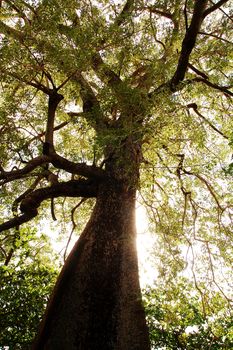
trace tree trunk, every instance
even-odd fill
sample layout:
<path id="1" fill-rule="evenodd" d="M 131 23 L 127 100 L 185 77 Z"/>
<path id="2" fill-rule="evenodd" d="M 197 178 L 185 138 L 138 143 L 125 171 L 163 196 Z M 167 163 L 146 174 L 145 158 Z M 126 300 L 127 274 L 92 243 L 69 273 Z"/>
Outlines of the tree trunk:
<path id="1" fill-rule="evenodd" d="M 139 282 L 136 245 L 135 210 L 135 198 L 136 190 L 128 187 L 122 183 L 110 179 L 100 186 L 95 207 L 88 223 L 69 256 L 60 275 L 46 313 L 38 336 L 33 348 L 39 350 L 47 349 L 60 350 L 150 350 L 149 340 L 144 311 L 142 306 Z"/>

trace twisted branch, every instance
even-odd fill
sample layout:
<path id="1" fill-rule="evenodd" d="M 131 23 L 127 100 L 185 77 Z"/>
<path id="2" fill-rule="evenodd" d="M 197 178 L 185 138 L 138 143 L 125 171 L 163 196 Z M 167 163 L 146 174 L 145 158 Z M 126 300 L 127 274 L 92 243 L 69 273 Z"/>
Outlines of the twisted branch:
<path id="1" fill-rule="evenodd" d="M 29 221 L 33 218 L 38 215 L 38 209 L 41 203 L 46 199 L 55 198 L 63 196 L 74 197 L 82 197 L 87 198 L 96 197 L 97 195 L 98 186 L 97 182 L 92 182 L 88 180 L 69 180 L 71 181 L 54 184 L 50 187 L 42 188 L 36 190 L 30 193 L 21 201 L 20 208 L 22 215 L 16 217 L 11 219 L 0 225 L 0 232 L 16 227 L 20 226 L 20 225 Z"/>

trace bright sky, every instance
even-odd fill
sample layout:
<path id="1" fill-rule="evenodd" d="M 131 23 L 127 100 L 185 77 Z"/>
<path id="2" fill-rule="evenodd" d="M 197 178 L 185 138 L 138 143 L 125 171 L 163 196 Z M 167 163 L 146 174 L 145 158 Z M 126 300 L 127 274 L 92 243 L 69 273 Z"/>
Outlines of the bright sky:
<path id="1" fill-rule="evenodd" d="M 142 288 L 147 285 L 151 285 L 156 278 L 157 275 L 155 267 L 152 260 L 152 254 L 153 248 L 155 241 L 155 237 L 148 232 L 148 220 L 145 208 L 139 205 L 136 210 L 136 223 L 138 235 L 137 236 L 137 245 L 139 265 L 140 279 L 140 283 Z"/>

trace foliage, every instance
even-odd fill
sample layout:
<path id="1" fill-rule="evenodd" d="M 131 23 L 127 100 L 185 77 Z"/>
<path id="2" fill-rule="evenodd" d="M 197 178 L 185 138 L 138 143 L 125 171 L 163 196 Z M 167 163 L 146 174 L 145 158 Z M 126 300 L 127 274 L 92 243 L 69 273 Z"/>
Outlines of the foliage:
<path id="1" fill-rule="evenodd" d="M 230 311 L 228 303 L 219 292 L 210 292 L 205 295 L 206 301 L 204 313 L 202 300 L 198 292 L 194 290 L 188 279 L 183 278 L 179 278 L 167 284 L 159 283 L 154 287 L 149 287 L 144 292 L 144 301 L 150 333 L 152 349 L 160 349 L 173 350 L 178 349 L 193 350 L 198 349 L 202 350 L 213 349 L 230 349 L 233 345 L 233 330 L 232 326 L 233 316 Z"/>
<path id="2" fill-rule="evenodd" d="M 37 331 L 39 323 L 43 314 L 56 279 L 58 271 L 58 268 L 50 258 L 55 258 L 47 242 L 47 247 L 41 245 L 41 236 L 31 239 L 28 247 L 28 244 L 21 245 L 19 249 L 11 260 L 11 264 L 7 266 L 3 264 L 0 268 L 0 281 L 1 279 L 0 292 L 0 348 L 4 350 L 4 346 L 11 350 L 16 349 L 29 349 L 33 339 Z"/>
<path id="3" fill-rule="evenodd" d="M 151 232 L 156 235 L 155 255 L 160 277 L 172 284 L 167 289 L 163 286 L 149 292 L 146 302 L 155 346 L 159 346 L 162 338 L 169 348 L 177 346 L 193 349 L 197 346 L 231 346 L 231 339 L 210 320 L 214 313 L 200 311 L 200 306 L 219 304 L 215 315 L 221 328 L 229 329 L 228 318 L 223 321 L 227 308 L 223 300 L 230 301 L 229 282 L 232 277 L 232 214 L 233 210 L 232 145 L 232 31 L 232 9 L 228 1 L 154 1 L 59 0 L 17 1 L 5 0 L 1 3 L 0 32 L 0 75 L 1 79 L 0 120 L 0 187 L 1 231 L 0 252 L 3 263 L 2 277 L 6 285 L 3 290 L 4 297 L 13 293 L 8 284 L 18 286 L 16 299 L 20 303 L 24 293 L 30 293 L 30 301 L 33 296 L 32 278 L 43 285 L 51 272 L 51 264 L 42 267 L 33 251 L 34 233 L 25 226 L 29 220 L 32 227 L 39 226 L 41 220 L 50 216 L 69 233 L 77 228 L 77 216 L 82 227 L 87 216 L 85 209 L 75 211 L 89 198 L 87 212 L 91 213 L 93 200 L 98 194 L 98 186 L 113 177 L 127 182 L 126 187 L 137 187 L 140 203 L 147 208 Z M 183 279 L 176 287 L 174 280 L 188 271 L 192 278 L 192 283 L 199 296 L 190 294 L 189 283 Z M 198 325 L 198 332 L 187 334 L 184 330 L 190 325 Z M 43 304 L 48 289 L 35 291 Z M 161 310 L 168 308 L 169 304 L 170 324 Z M 26 274 L 28 256 L 33 262 Z M 43 245 L 46 239 L 42 234 L 39 241 Z M 158 320 L 164 322 L 164 327 L 156 325 Z M 140 182 L 135 179 L 140 170 Z M 154 323 L 151 306 L 156 315 Z M 37 319 L 27 320 L 35 325 Z M 10 270 L 15 266 L 16 275 Z M 130 161 L 136 158 L 136 166 Z"/>
<path id="4" fill-rule="evenodd" d="M 1 318 L 0 329 L 1 329 L 0 346 L 9 346 L 9 349 L 24 349 L 29 348 L 33 340 L 38 329 L 39 322 L 45 310 L 49 296 L 53 287 L 57 273 L 51 268 L 43 266 L 32 266 L 26 267 L 21 267 L 19 271 L 11 272 L 8 269 L 1 271 L 1 283 L 5 285 L 0 290 L 1 298 L 1 310 L 0 314 Z"/>

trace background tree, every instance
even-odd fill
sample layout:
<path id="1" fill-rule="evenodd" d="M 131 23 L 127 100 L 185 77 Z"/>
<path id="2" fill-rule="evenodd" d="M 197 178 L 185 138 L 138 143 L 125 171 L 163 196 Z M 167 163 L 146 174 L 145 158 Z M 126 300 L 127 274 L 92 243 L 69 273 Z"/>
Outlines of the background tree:
<path id="1" fill-rule="evenodd" d="M 48 240 L 45 235 L 39 234 L 34 230 L 28 228 L 26 229 L 21 229 L 21 236 L 20 241 L 15 242 L 14 253 L 8 265 L 5 264 L 0 267 L 0 278 L 1 282 L 0 287 L 0 349 L 8 348 L 9 350 L 18 349 L 30 349 L 32 341 L 37 331 L 39 322 L 44 311 L 57 276 L 58 272 L 58 266 L 55 267 L 51 257 L 58 258 L 51 251 Z"/>
<path id="2" fill-rule="evenodd" d="M 97 198 L 87 225 L 66 261 L 56 285 L 34 346 L 35 349 L 149 349 L 149 342 L 140 292 L 135 241 L 135 205 L 137 189 L 150 210 L 161 247 L 161 258 L 167 249 L 170 253 L 170 273 L 182 271 L 186 265 L 182 255 L 186 249 L 195 283 L 203 301 L 206 288 L 213 284 L 229 301 L 229 296 L 223 291 L 224 279 L 217 283 L 215 267 L 220 263 L 228 273 L 232 214 L 231 177 L 227 178 L 223 169 L 231 154 L 229 143 L 231 138 L 232 120 L 230 116 L 232 78 L 230 74 L 232 10 L 226 0 L 216 2 L 200 0 L 193 1 L 149 2 L 129 0 L 123 3 L 99 1 L 63 1 L 59 0 L 30 2 L 5 0 L 1 4 L 1 114 L 1 175 L 3 218 L 0 230 L 7 233 L 3 238 L 2 251 L 7 266 L 14 253 L 14 244 L 20 237 L 21 226 L 30 220 L 47 215 L 46 203 L 51 202 L 51 213 L 54 220 L 60 217 L 63 209 L 70 210 L 75 228 L 75 209 L 90 198 Z M 204 288 L 200 286 L 196 257 L 201 258 L 208 282 Z M 62 202 L 65 197 L 80 198 L 74 205 L 74 200 Z M 164 264 L 161 272 L 169 268 Z"/>
<path id="3" fill-rule="evenodd" d="M 201 297 L 187 278 L 180 277 L 165 285 L 161 280 L 156 288 L 148 288 L 144 294 L 147 317 L 149 326 L 152 349 L 161 349 L 172 350 L 180 349 L 191 350 L 200 349 L 204 350 L 211 349 L 231 349 L 233 344 L 232 323 L 232 316 L 226 299 L 219 292 L 211 290 L 206 294 L 205 313 L 203 311 Z"/>

